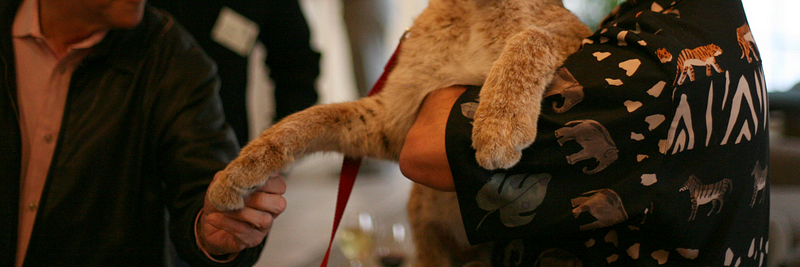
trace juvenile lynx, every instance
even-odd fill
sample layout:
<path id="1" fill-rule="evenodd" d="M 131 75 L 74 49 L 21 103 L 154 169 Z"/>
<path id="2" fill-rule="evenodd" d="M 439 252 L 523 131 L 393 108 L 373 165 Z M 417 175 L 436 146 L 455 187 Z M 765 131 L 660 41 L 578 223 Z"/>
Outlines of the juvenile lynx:
<path id="1" fill-rule="evenodd" d="M 565 58 L 579 48 L 582 39 L 592 33 L 574 15 L 564 8 L 561 0 L 431 0 L 427 8 L 419 15 L 402 43 L 395 68 L 388 77 L 384 89 L 378 94 L 351 102 L 314 106 L 281 120 L 243 148 L 239 157 L 226 168 L 226 175 L 213 184 L 208 193 L 213 204 L 224 211 L 243 208 L 243 199 L 266 181 L 268 173 L 279 169 L 307 154 L 320 151 L 337 151 L 353 157 L 371 157 L 397 161 L 407 132 L 414 122 L 418 109 L 426 95 L 436 89 L 454 85 L 483 85 L 480 104 L 476 112 L 473 134 L 473 146 L 477 151 L 476 157 L 480 165 L 488 169 L 509 168 L 519 161 L 522 149 L 530 145 L 536 136 L 537 119 L 544 90 Z M 410 215 L 415 236 L 420 246 L 432 248 L 419 249 L 419 266 L 447 266 L 458 263 L 449 261 L 461 249 L 467 247 L 458 212 L 458 207 L 453 193 L 445 194 L 416 184 L 410 200 L 416 204 Z M 439 201 L 450 206 L 434 205 L 429 201 Z M 442 209 L 443 214 L 429 209 Z"/>

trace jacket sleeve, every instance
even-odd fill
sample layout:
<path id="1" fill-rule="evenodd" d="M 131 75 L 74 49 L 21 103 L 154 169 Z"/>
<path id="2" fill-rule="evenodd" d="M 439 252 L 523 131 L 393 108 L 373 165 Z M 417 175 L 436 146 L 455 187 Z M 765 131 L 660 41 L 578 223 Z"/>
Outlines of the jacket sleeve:
<path id="1" fill-rule="evenodd" d="M 220 80 L 216 72 L 216 65 L 180 27 L 173 27 L 165 33 L 168 44 L 164 44 L 165 52 L 159 57 L 162 74 L 158 87 L 162 90 L 157 104 L 161 128 L 159 143 L 160 150 L 158 167 L 164 178 L 166 189 L 165 201 L 170 215 L 169 232 L 179 257 L 193 266 L 251 266 L 256 262 L 264 245 L 264 241 L 258 246 L 242 251 L 233 261 L 222 264 L 211 260 L 198 248 L 194 231 L 195 218 L 203 206 L 205 193 L 215 173 L 222 169 L 237 155 L 239 148 L 232 130 L 225 120 L 220 98 L 218 94 Z"/>

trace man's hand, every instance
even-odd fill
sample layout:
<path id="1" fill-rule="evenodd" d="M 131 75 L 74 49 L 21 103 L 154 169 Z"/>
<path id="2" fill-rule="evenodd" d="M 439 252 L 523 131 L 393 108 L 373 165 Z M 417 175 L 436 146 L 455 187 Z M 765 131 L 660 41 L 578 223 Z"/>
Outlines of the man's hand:
<path id="1" fill-rule="evenodd" d="M 200 244 L 208 253 L 215 255 L 222 255 L 240 252 L 245 249 L 259 245 L 264 239 L 270 230 L 274 219 L 286 208 L 286 201 L 282 195 L 285 191 L 286 185 L 281 177 L 273 174 L 265 184 L 252 193 L 245 201 L 245 207 L 241 210 L 226 212 L 219 211 L 210 204 L 207 194 L 197 227 L 197 237 Z M 215 175 L 213 183 L 225 172 L 221 171 Z"/>

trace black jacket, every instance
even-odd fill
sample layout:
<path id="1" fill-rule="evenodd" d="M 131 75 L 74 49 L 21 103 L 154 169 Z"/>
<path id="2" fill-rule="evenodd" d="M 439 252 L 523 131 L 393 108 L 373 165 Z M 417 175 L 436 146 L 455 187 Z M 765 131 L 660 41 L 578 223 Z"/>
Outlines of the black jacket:
<path id="1" fill-rule="evenodd" d="M 193 265 L 212 265 L 196 247 L 192 225 L 203 204 L 205 191 L 214 174 L 236 156 L 238 149 L 232 132 L 225 122 L 217 92 L 219 83 L 215 65 L 188 34 L 165 13 L 148 8 L 140 25 L 133 30 L 112 30 L 78 66 L 72 77 L 58 141 L 43 193 L 24 266 L 157 266 L 169 264 L 165 239 L 166 225 L 165 210 L 169 212 L 169 235 L 181 258 Z M 21 145 L 11 29 L 20 0 L 0 0 L 0 188 L 0 266 L 13 266 L 16 251 L 19 198 Z M 256 262 L 264 243 L 258 247 L 244 251 L 232 265 L 249 265 Z"/>

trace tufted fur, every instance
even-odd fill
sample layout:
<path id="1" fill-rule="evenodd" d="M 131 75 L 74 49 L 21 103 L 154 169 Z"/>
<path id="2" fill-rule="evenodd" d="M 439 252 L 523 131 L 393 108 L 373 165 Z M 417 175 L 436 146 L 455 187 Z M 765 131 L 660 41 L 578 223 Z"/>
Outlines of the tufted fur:
<path id="1" fill-rule="evenodd" d="M 428 7 L 420 14 L 403 42 L 396 68 L 389 76 L 381 93 L 352 102 L 318 105 L 287 117 L 265 131 L 243 148 L 239 157 L 226 168 L 227 176 L 214 183 L 208 192 L 212 203 L 224 211 L 243 208 L 243 199 L 255 188 L 263 184 L 271 171 L 279 170 L 299 157 L 318 151 L 337 151 L 353 157 L 373 157 L 397 161 L 406 134 L 414 121 L 419 107 L 425 96 L 433 90 L 454 85 L 483 85 L 473 129 L 473 146 L 477 151 L 476 157 L 480 165 L 488 169 L 509 168 L 519 161 L 522 149 L 534 141 L 542 97 L 556 70 L 567 56 L 579 48 L 582 39 L 590 34 L 589 29 L 563 7 L 561 0 L 431 0 Z M 415 184 L 408 208 L 415 239 L 418 244 L 418 266 L 450 266 L 485 260 L 486 253 L 476 253 L 481 247 L 468 247 L 454 193 L 444 193 Z"/>

